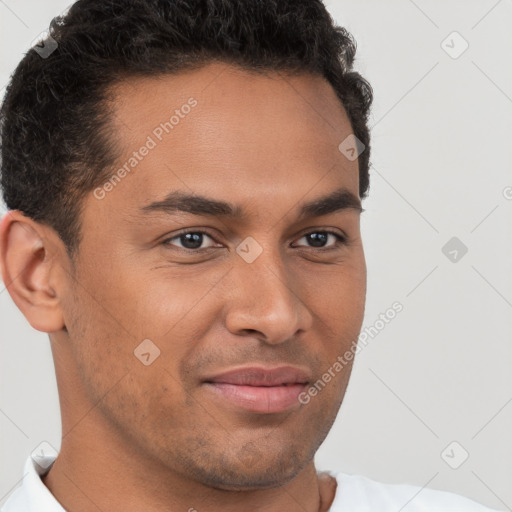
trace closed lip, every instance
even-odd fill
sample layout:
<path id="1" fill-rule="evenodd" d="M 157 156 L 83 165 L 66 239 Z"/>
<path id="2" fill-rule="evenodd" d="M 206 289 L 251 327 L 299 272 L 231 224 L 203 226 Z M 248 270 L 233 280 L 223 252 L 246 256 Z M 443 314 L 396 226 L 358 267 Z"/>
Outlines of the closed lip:
<path id="1" fill-rule="evenodd" d="M 208 377 L 202 380 L 207 383 L 219 383 L 243 386 L 258 386 L 265 387 L 289 385 L 304 384 L 308 384 L 311 379 L 311 373 L 306 369 L 293 366 L 281 366 L 272 368 L 257 366 L 249 366 L 245 367 L 240 367 L 214 375 Z"/>

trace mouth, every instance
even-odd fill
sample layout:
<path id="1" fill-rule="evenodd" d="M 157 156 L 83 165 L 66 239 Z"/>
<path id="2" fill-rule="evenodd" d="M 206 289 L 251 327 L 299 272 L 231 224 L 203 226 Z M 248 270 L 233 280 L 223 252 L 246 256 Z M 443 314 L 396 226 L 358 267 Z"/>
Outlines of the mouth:
<path id="1" fill-rule="evenodd" d="M 212 393 L 223 405 L 261 414 L 272 414 L 283 412 L 297 408 L 301 405 L 298 398 L 301 392 L 305 390 L 311 379 L 310 373 L 306 370 L 295 367 L 286 366 L 274 368 L 251 367 L 239 368 L 207 378 L 202 382 L 205 388 Z"/>

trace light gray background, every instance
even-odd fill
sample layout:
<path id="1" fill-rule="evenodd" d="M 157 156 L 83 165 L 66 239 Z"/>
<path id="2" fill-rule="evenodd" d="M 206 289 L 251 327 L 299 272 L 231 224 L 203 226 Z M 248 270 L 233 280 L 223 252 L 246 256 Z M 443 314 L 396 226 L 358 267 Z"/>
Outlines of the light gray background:
<path id="1" fill-rule="evenodd" d="M 373 110 L 371 190 L 362 219 L 368 270 L 367 308 L 363 327 L 371 326 L 397 300 L 405 308 L 360 351 L 337 422 L 317 455 L 317 467 L 363 474 L 383 482 L 413 484 L 458 492 L 500 510 L 512 510 L 512 211 L 512 170 L 511 140 L 512 132 L 512 1 L 326 0 L 326 4 L 336 21 L 350 30 L 358 42 L 357 69 L 367 77 L 376 92 Z M 19 484 L 25 458 L 44 439 L 59 449 L 61 431 L 56 383 L 48 336 L 33 330 L 21 315 L 0 282 L 0 328 L 1 350 L 0 387 L 0 502 Z M 35 37 L 48 27 L 50 19 L 70 5 L 69 0 L 0 0 L 0 95 L 12 71 Z M 454 235 L 468 247 L 467 254 L 452 263 L 441 249 Z M 466 450 L 470 457 L 457 469 L 452 469 L 440 455 L 453 440 L 458 443 L 446 459 L 455 465 Z M 463 47 L 459 36 L 446 37 L 456 30 L 470 45 L 456 60 L 448 55 L 443 47 L 454 53 Z"/>

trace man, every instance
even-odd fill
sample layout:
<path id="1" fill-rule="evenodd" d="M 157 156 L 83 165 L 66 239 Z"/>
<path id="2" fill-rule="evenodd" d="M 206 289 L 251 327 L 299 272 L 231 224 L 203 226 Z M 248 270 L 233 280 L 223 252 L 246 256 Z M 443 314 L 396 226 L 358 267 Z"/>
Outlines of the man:
<path id="1" fill-rule="evenodd" d="M 14 301 L 34 328 L 49 333 L 56 371 L 62 417 L 62 445 L 57 458 L 44 452 L 26 462 L 24 479 L 2 511 L 235 511 L 305 511 L 490 510 L 468 499 L 446 492 L 384 484 L 354 475 L 318 473 L 312 460 L 334 421 L 348 384 L 352 361 L 336 367 L 337 356 L 350 350 L 361 329 L 365 305 L 366 271 L 360 228 L 361 199 L 367 195 L 370 145 L 366 121 L 373 95 L 369 84 L 352 69 L 356 46 L 346 31 L 335 25 L 320 1 L 79 0 L 64 17 L 54 19 L 48 39 L 25 55 L 13 76 L 2 107 L 2 189 L 9 210 L 0 226 L 2 276 Z"/>

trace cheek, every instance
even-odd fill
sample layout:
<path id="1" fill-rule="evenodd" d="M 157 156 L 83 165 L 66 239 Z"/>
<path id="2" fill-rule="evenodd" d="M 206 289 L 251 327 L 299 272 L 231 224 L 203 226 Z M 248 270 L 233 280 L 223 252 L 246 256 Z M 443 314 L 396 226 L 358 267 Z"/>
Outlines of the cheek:
<path id="1" fill-rule="evenodd" d="M 366 269 L 363 260 L 358 260 L 351 264 L 347 263 L 333 268 L 327 272 L 320 273 L 314 278 L 307 278 L 303 286 L 309 290 L 309 302 L 319 316 L 329 325 L 331 324 L 346 328 L 358 328 L 362 322 L 364 311 L 366 295 Z"/>
<path id="2" fill-rule="evenodd" d="M 134 425 L 152 417 L 151 424 L 173 422 L 170 412 L 177 407 L 186 408 L 187 404 L 180 373 L 180 362 L 186 360 L 198 341 L 204 337 L 204 329 L 210 325 L 214 316 L 205 309 L 211 302 L 200 300 L 212 285 L 212 279 L 203 279 L 202 287 L 192 286 L 190 280 L 132 279 L 112 273 L 108 275 L 95 275 L 87 281 L 82 277 L 77 289 L 69 316 L 72 320 L 68 329 L 81 381 L 89 396 L 91 402 L 97 403 L 106 415 L 119 419 L 120 425 L 130 418 Z M 85 289 L 97 291 L 94 296 L 84 292 Z"/>
<path id="3" fill-rule="evenodd" d="M 95 403 L 124 376 L 131 371 L 134 344 L 136 340 L 119 322 L 112 312 L 108 310 L 108 302 L 100 303 L 87 293 L 79 293 L 74 300 L 77 314 L 71 316 L 71 321 L 67 324 L 74 360 L 84 387 Z"/>
<path id="4" fill-rule="evenodd" d="M 144 268 L 128 265 L 123 268 L 119 265 L 116 272 L 95 276 L 90 288 L 97 290 L 102 304 L 122 326 L 136 338 L 142 340 L 148 338 L 153 340 L 172 337 L 178 332 L 184 330 L 190 333 L 188 337 L 194 337 L 194 331 L 201 325 L 212 321 L 211 317 L 206 318 L 203 310 L 213 303 L 220 305 L 222 299 L 216 286 L 227 272 L 225 266 L 194 268 L 190 267 L 174 268 L 169 265 L 158 268 Z"/>
<path id="5" fill-rule="evenodd" d="M 172 346 L 155 337 L 150 346 L 146 345 L 143 352 L 138 349 L 143 339 L 140 335 L 130 332 L 102 306 L 85 293 L 75 298 L 76 306 L 80 312 L 68 329 L 72 342 L 74 359 L 82 385 L 90 403 L 95 405 L 122 429 L 132 431 L 134 435 L 143 428 L 143 424 L 154 425 L 160 422 L 162 427 L 175 427 L 179 422 L 173 417 L 172 412 L 177 407 L 181 410 L 186 409 L 186 397 L 179 379 L 180 345 Z M 150 330 L 151 319 L 147 319 L 145 330 Z M 149 365 L 147 360 L 144 353 L 149 353 Z"/>
<path id="6" fill-rule="evenodd" d="M 339 268 L 332 272 L 322 291 L 315 287 L 316 293 L 311 295 L 309 299 L 314 316 L 318 318 L 317 331 L 313 336 L 321 340 L 323 355 L 323 371 L 327 371 L 336 362 L 338 357 L 343 355 L 357 345 L 357 342 L 364 318 L 366 293 L 366 276 L 365 267 L 360 264 L 354 266 Z M 336 376 L 333 380 L 332 391 L 334 395 L 344 389 L 349 378 L 352 366 L 352 362 L 344 361 L 344 368 L 339 372 L 334 372 Z"/>

